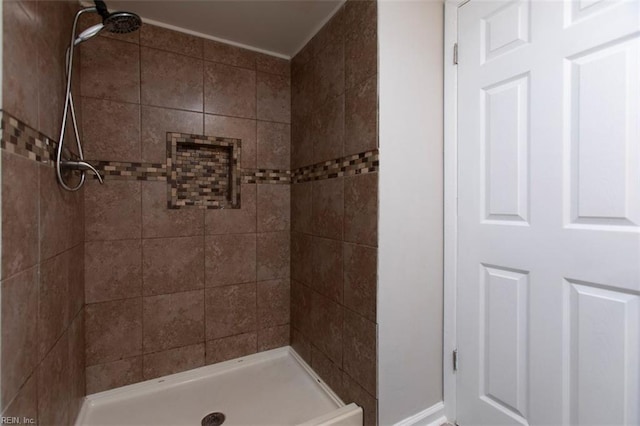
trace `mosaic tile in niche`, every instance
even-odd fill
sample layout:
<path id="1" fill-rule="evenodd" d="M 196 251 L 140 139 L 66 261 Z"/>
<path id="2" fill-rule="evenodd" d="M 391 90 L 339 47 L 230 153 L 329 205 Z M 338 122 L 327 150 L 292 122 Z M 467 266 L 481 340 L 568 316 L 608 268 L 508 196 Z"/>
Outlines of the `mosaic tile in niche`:
<path id="1" fill-rule="evenodd" d="M 229 208 L 240 209 L 240 190 L 241 176 L 239 168 L 241 141 L 237 139 L 192 135 L 177 133 L 167 133 L 168 158 L 167 159 L 169 200 L 168 207 L 173 209 L 194 206 L 211 209 Z"/>

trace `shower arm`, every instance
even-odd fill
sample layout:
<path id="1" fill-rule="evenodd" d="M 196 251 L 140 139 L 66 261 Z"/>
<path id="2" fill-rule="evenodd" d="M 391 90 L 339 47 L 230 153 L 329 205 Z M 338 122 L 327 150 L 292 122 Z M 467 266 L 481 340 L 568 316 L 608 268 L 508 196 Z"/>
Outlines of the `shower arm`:
<path id="1" fill-rule="evenodd" d="M 57 179 L 60 184 L 64 189 L 72 192 L 80 189 L 84 184 L 86 177 L 86 171 L 91 170 L 96 176 L 101 184 L 103 183 L 102 177 L 95 167 L 84 161 L 83 153 L 78 128 L 73 99 L 71 91 L 74 48 L 76 37 L 76 32 L 78 20 L 81 15 L 88 12 L 97 12 L 97 7 L 88 7 L 77 12 L 73 23 L 71 41 L 66 53 L 66 92 L 64 108 L 58 144 L 56 151 L 56 160 L 55 164 Z M 71 115 L 72 124 L 78 153 L 79 161 L 63 161 L 62 158 L 67 121 L 69 110 Z M 75 186 L 70 186 L 65 183 L 62 174 L 62 169 L 77 170 L 81 172 L 79 183 Z"/>

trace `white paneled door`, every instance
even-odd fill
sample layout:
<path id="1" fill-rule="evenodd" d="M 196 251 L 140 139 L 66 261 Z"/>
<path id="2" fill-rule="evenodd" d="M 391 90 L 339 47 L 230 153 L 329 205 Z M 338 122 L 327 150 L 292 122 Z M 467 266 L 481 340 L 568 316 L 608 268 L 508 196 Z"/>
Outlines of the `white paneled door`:
<path id="1" fill-rule="evenodd" d="M 457 422 L 462 425 L 640 425 L 640 0 L 617 1 L 603 0 L 558 1 L 554 0 L 500 1 L 471 0 L 458 9 L 458 201 L 457 314 L 459 369 L 457 373 Z"/>

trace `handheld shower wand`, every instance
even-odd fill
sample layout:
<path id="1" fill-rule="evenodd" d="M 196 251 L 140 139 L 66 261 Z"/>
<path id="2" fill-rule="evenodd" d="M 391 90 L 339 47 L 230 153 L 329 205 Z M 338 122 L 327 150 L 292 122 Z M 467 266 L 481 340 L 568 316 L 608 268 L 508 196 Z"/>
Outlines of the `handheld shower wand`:
<path id="1" fill-rule="evenodd" d="M 76 191 L 82 187 L 85 181 L 85 175 L 87 171 L 93 172 L 101 184 L 103 183 L 102 177 L 96 168 L 84 159 L 78 128 L 72 93 L 71 94 L 74 50 L 75 46 L 95 36 L 105 29 L 110 32 L 117 33 L 127 33 L 137 30 L 142 24 L 138 15 L 128 12 L 117 12 L 109 13 L 105 3 L 100 0 L 95 0 L 95 7 L 90 7 L 79 10 L 74 19 L 70 44 L 66 52 L 66 91 L 64 109 L 56 153 L 55 169 L 58 181 L 65 190 Z M 70 115 L 76 143 L 78 159 L 70 160 L 63 160 L 64 142 L 68 115 Z M 97 13 L 103 18 L 103 22 L 90 27 L 76 36 L 77 22 L 83 13 Z M 66 183 L 63 174 L 63 170 L 80 171 L 80 180 L 75 186 L 71 186 Z"/>

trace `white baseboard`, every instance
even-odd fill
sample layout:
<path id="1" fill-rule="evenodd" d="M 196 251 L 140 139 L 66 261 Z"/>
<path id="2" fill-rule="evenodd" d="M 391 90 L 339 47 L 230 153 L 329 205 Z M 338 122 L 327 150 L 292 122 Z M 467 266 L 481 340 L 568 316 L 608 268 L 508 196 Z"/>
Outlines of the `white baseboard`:
<path id="1" fill-rule="evenodd" d="M 394 425 L 396 426 L 439 426 L 447 421 L 444 410 L 444 404 L 442 400 L 432 406 L 414 415 L 404 419 Z"/>

